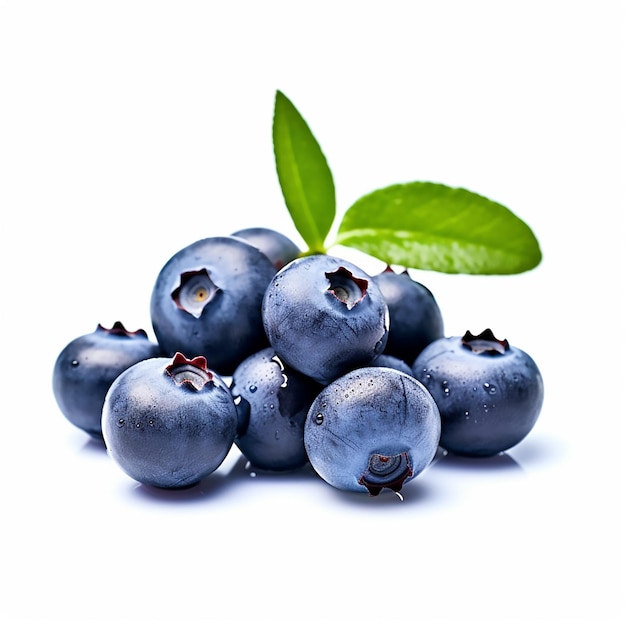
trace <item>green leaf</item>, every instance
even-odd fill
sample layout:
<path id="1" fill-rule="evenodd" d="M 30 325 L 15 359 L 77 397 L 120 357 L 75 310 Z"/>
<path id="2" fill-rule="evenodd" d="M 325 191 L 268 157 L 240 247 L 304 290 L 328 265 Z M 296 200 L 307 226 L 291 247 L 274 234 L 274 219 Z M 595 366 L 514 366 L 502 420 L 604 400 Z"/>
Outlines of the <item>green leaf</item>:
<path id="1" fill-rule="evenodd" d="M 392 265 L 449 273 L 478 274 L 516 274 L 532 269 L 540 263 L 542 257 L 538 241 L 529 226 L 504 206 L 467 190 L 429 182 L 412 182 L 379 189 L 357 200 L 345 213 L 339 227 L 335 243 L 357 249 Z"/>
<path id="2" fill-rule="evenodd" d="M 318 143 L 306 122 L 288 98 L 281 92 L 277 90 L 276 95 L 273 125 L 273 141 L 277 173 L 283 196 L 296 228 L 312 252 L 323 252 L 325 240 L 335 219 L 336 203 L 334 181 L 325 157 Z"/>

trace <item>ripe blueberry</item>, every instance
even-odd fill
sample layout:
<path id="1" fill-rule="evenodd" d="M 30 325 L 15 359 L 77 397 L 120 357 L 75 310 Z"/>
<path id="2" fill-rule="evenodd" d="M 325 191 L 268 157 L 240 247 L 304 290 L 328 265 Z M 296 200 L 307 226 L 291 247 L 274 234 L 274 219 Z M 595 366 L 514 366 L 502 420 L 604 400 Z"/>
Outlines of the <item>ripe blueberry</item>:
<path id="1" fill-rule="evenodd" d="M 233 444 L 237 425 L 237 414 L 234 402 L 227 385 L 216 373 L 208 369 L 205 358 L 201 356 L 189 359 L 178 353 L 172 358 L 154 358 L 140 362 L 126 370 L 114 381 L 106 395 L 102 415 L 102 428 L 104 440 L 110 456 L 128 476 L 141 483 L 161 488 L 179 488 L 192 486 L 211 473 L 223 462 Z"/>
<path id="2" fill-rule="evenodd" d="M 428 388 L 438 405 L 442 421 L 441 447 L 450 452 L 466 456 L 491 456 L 508 449 L 520 442 L 533 428 L 539 416 L 543 401 L 544 391 L 542 376 L 536 364 L 528 354 L 504 340 L 498 340 L 489 328 L 477 336 L 468 331 L 464 336 L 443 338 L 433 342 L 420 353 L 412 367 L 414 376 Z"/>
<path id="3" fill-rule="evenodd" d="M 255 246 L 268 257 L 273 264 L 276 270 L 280 269 L 289 262 L 299 256 L 301 252 L 300 248 L 290 239 L 283 234 L 272 229 L 261 227 L 252 227 L 238 230 L 231 235 L 242 238 Z"/>
<path id="4" fill-rule="evenodd" d="M 257 468 L 277 471 L 292 470 L 305 465 L 308 460 L 304 446 L 304 423 L 310 405 L 321 389 L 320 384 L 284 364 L 271 347 L 251 355 L 238 366 L 232 377 L 231 390 L 236 403 L 239 422 L 235 444 L 246 458 Z"/>
<path id="5" fill-rule="evenodd" d="M 261 305 L 265 290 L 275 273 L 272 263 L 259 249 L 237 237 L 209 237 L 189 245 L 175 254 L 160 271 L 152 292 L 150 308 L 153 327 L 157 340 L 168 356 L 178 352 L 205 356 L 210 368 L 222 375 L 230 375 L 243 359 L 268 345 L 261 318 Z"/>
<path id="6" fill-rule="evenodd" d="M 383 367 L 367 367 L 356 369 L 335 380 L 323 389 L 311 406 L 305 423 L 304 436 L 305 447 L 312 467 L 330 485 L 342 490 L 367 492 L 377 496 L 385 487 L 397 492 L 409 481 L 414 479 L 429 465 L 437 451 L 441 427 L 439 411 L 432 397 L 421 383 L 413 377 L 395 369 Z"/>
<path id="7" fill-rule="evenodd" d="M 163 355 L 160 347 L 149 339 L 145 330 L 128 331 L 121 322 L 117 321 L 111 328 L 106 328 L 99 323 L 94 331 L 76 338 L 67 344 L 58 356 L 54 364 L 52 380 L 55 399 L 63 415 L 74 425 L 95 438 L 102 438 L 101 421 L 102 409 L 106 392 L 117 376 L 129 367 L 139 361 Z"/>
<path id="8" fill-rule="evenodd" d="M 422 284 L 412 279 L 406 270 L 397 274 L 391 267 L 372 277 L 382 293 L 389 308 L 389 336 L 384 352 L 403 359 L 410 367 L 419 353 L 431 342 L 442 337 L 444 325 L 440 309 L 431 291 Z"/>
<path id="9" fill-rule="evenodd" d="M 262 310 L 264 327 L 271 345 L 284 363 L 325 385 L 353 368 L 369 364 L 385 347 L 388 331 L 388 309 L 380 291 L 369 275 L 352 263 L 333 256 L 320 254 L 295 259 L 280 270 L 269 285 L 264 297 Z"/>
<path id="10" fill-rule="evenodd" d="M 402 371 L 412 376 L 413 375 L 411 367 L 403 360 L 398 357 L 385 353 L 382 353 L 375 358 L 368 366 L 384 367 L 388 367 Z"/>

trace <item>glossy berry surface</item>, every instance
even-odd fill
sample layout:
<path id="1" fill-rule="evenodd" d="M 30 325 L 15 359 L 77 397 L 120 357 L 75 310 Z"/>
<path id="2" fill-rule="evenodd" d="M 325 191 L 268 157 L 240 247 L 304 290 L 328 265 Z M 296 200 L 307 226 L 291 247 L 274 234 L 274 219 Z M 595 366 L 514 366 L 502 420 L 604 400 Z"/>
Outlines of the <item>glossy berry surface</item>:
<path id="1" fill-rule="evenodd" d="M 444 327 L 442 313 L 431 291 L 422 284 L 412 279 L 407 271 L 397 273 L 389 267 L 384 271 L 372 277 L 381 291 L 389 309 L 390 322 L 389 335 L 385 352 L 402 359 L 411 366 L 419 353 L 432 341 L 443 337 Z"/>
<path id="2" fill-rule="evenodd" d="M 276 270 L 280 269 L 285 265 L 299 256 L 302 251 L 293 241 L 283 234 L 275 230 L 263 227 L 252 227 L 238 230 L 231 235 L 242 238 L 255 246 L 269 258 Z"/>
<path id="3" fill-rule="evenodd" d="M 95 331 L 76 338 L 69 342 L 59 354 L 54 365 L 52 379 L 54 396 L 63 415 L 75 426 L 95 438 L 102 438 L 101 415 L 106 392 L 117 376 L 133 364 L 145 359 L 161 356 L 161 350 L 157 343 L 150 340 L 144 330 L 128 331 L 119 320 L 110 329 L 98 324 Z"/>
<path id="4" fill-rule="evenodd" d="M 352 263 L 331 255 L 313 255 L 294 260 L 279 271 L 268 286 L 263 302 L 263 323 L 269 342 L 283 362 L 323 384 L 328 383 L 351 369 L 369 364 L 385 348 L 388 332 L 388 309 L 380 291 L 369 275 Z"/>
<path id="5" fill-rule="evenodd" d="M 143 484 L 166 489 L 182 488 L 194 485 L 217 469 L 225 458 L 233 444 L 237 426 L 236 408 L 227 385 L 217 374 L 208 369 L 204 357 L 187 358 L 178 352 L 173 358 L 156 358 L 143 361 L 129 368 L 115 380 L 105 398 L 102 417 L 103 436 L 109 455 L 128 476 Z"/>
<path id="6" fill-rule="evenodd" d="M 367 492 L 376 496 L 384 487 L 399 492 L 405 484 L 419 475 L 431 462 L 437 451 L 441 427 L 439 412 L 436 404 L 424 386 L 413 377 L 394 369 L 382 367 L 366 367 L 353 370 L 326 386 L 312 404 L 305 423 L 304 440 L 311 465 L 326 482 L 341 490 Z"/>
<path id="7" fill-rule="evenodd" d="M 464 336 L 443 338 L 434 342 L 424 349 L 413 364 L 413 373 L 429 390 L 435 399 L 440 410 L 442 421 L 441 447 L 450 452 L 466 456 L 491 456 L 509 449 L 524 439 L 535 425 L 542 407 L 544 392 L 543 380 L 537 365 L 527 353 L 494 336 L 491 330 L 487 329 L 479 335 L 474 335 L 468 331 Z"/>
<path id="8" fill-rule="evenodd" d="M 320 384 L 284 364 L 271 347 L 267 348 L 243 360 L 232 376 L 231 391 L 236 403 L 239 422 L 235 444 L 250 463 L 260 469 L 282 471 L 299 468 L 306 464 L 308 460 L 304 444 L 304 424 L 309 407 L 322 388 Z"/>
<path id="9" fill-rule="evenodd" d="M 171 356 L 176 352 L 205 356 L 210 368 L 222 375 L 230 375 L 244 358 L 268 345 L 261 318 L 261 304 L 267 286 L 275 274 L 275 270 L 268 257 L 251 244 L 234 237 L 210 237 L 198 241 L 182 249 L 171 258 L 160 271 L 152 292 L 150 307 L 152 323 L 157 340 L 167 355 Z"/>

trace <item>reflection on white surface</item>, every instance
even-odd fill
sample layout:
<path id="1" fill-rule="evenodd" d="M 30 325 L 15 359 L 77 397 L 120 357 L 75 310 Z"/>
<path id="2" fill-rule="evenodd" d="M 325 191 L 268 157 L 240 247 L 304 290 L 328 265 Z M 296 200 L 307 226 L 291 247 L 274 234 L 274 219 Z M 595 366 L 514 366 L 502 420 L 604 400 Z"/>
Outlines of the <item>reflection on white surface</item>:
<path id="1" fill-rule="evenodd" d="M 362 506 L 365 510 L 377 507 L 400 507 L 396 512 L 417 507 L 449 507 L 454 511 L 455 503 L 451 493 L 458 491 L 460 499 L 457 505 L 461 504 L 464 493 L 474 490 L 495 490 L 500 485 L 513 487 L 517 481 L 528 479 L 524 466 L 508 452 L 485 458 L 470 458 L 450 454 L 440 448 L 429 467 L 403 487 L 401 500 L 390 490 L 384 490 L 375 498 L 365 493 L 341 491 L 325 483 L 308 464 L 297 470 L 278 472 L 259 469 L 250 464 L 235 446 L 218 469 L 195 486 L 177 490 L 160 489 L 138 483 L 127 475 L 108 457 L 104 444 L 90 438 L 78 452 L 77 463 L 82 455 L 104 458 L 111 478 L 125 484 L 124 490 L 129 504 L 136 500 L 134 506 L 140 507 L 147 502 L 154 504 L 185 503 L 204 503 L 208 506 L 222 507 L 231 504 L 233 499 L 253 494 L 255 498 L 271 497 L 280 499 L 282 491 L 286 504 L 300 502 L 314 496 L 317 502 L 323 506 L 326 499 L 328 505 Z M 526 455 L 531 472 L 534 463 L 555 463 L 556 453 L 550 458 L 551 451 L 546 447 L 540 453 L 541 445 Z"/>
<path id="2" fill-rule="evenodd" d="M 122 560 L 125 578 L 136 580 L 172 575 L 167 586 L 187 598 L 184 607 L 170 608 L 170 618 L 197 615 L 209 586 L 214 610 L 225 619 L 243 601 L 240 594 L 275 618 L 288 620 L 292 611 L 309 603 L 310 588 L 323 587 L 323 597 L 311 612 L 319 620 L 334 613 L 343 619 L 403 619 L 417 609 L 429 616 L 486 615 L 493 619 L 514 609 L 519 619 L 535 617 L 542 603 L 550 601 L 567 616 L 571 587 L 580 575 L 576 563 L 595 568 L 610 565 L 611 557 L 590 544 L 582 544 L 575 516 L 580 514 L 580 494 L 562 472 L 575 473 L 560 441 L 538 431 L 511 451 L 488 459 L 461 458 L 439 451 L 432 465 L 404 488 L 404 502 L 387 489 L 377 496 L 339 491 L 323 482 L 309 466 L 293 472 L 269 472 L 252 468 L 234 447 L 221 468 L 193 488 L 171 491 L 142 486 L 126 476 L 99 445 L 74 434 L 65 438 L 66 465 L 85 482 L 69 491 L 82 494 L 81 510 L 73 509 L 72 544 L 92 540 L 90 528 L 99 529 L 99 540 L 90 547 L 90 558 Z M 345 595 L 362 599 L 363 585 L 387 584 L 384 572 L 392 570 L 393 592 L 373 604 L 363 600 L 345 604 Z M 73 550 L 61 549 L 57 552 L 77 564 L 83 561 Z M 201 578 L 181 576 L 180 570 L 191 571 L 201 563 Z M 601 503 L 599 494 L 586 493 L 587 506 Z M 57 551 L 47 540 L 39 546 L 49 555 Z M 462 607 L 450 603 L 451 592 Z M 129 611 L 140 615 L 140 605 Z M 59 535 L 69 536 L 57 525 Z"/>

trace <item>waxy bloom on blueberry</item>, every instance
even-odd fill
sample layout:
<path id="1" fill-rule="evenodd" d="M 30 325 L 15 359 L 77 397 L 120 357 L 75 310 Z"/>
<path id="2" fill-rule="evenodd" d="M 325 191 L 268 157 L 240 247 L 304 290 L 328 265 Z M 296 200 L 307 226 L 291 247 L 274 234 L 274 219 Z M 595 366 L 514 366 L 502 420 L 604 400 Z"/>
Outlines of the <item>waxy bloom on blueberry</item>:
<path id="1" fill-rule="evenodd" d="M 416 359 L 412 368 L 415 377 L 427 387 L 437 402 L 442 418 L 441 447 L 450 452 L 466 456 L 491 456 L 509 449 L 524 439 L 535 425 L 541 410 L 544 394 L 543 380 L 537 364 L 527 353 L 513 346 L 505 339 L 498 339 L 489 328 L 476 336 L 469 331 L 463 336 L 440 338 L 425 348 Z"/>
<path id="2" fill-rule="evenodd" d="M 322 388 L 320 384 L 283 363 L 271 347 L 252 355 L 242 362 L 235 371 L 232 378 L 231 391 L 236 403 L 239 422 L 235 444 L 252 465 L 260 469 L 279 471 L 296 469 L 306 464 L 308 460 L 304 446 L 304 423 L 309 407 Z"/>
<path id="3" fill-rule="evenodd" d="M 434 340 L 443 337 L 443 318 L 439 307 L 431 291 L 422 284 L 412 279 L 407 270 L 397 273 L 389 265 L 384 271 L 372 277 L 381 291 L 389 309 L 389 337 L 384 351 L 405 361 L 410 367 L 421 350 Z"/>
<path id="4" fill-rule="evenodd" d="M 98 324 L 94 332 L 73 339 L 61 352 L 54 363 L 52 382 L 55 399 L 61 411 L 68 421 L 96 439 L 102 438 L 101 421 L 102 408 L 106 392 L 117 376 L 126 369 L 137 362 L 149 358 L 162 356 L 162 351 L 156 343 L 150 340 L 143 329 L 128 331 L 120 321 L 116 321 L 112 327 L 108 328 Z"/>
<path id="5" fill-rule="evenodd" d="M 323 384 L 327 384 L 353 368 L 367 365 L 385 349 L 388 333 L 388 309 L 380 291 L 369 275 L 352 263 L 333 256 L 320 254 L 296 259 L 281 269 L 268 286 L 263 302 L 263 324 L 270 343 L 280 358 L 288 365 Z"/>
<path id="6" fill-rule="evenodd" d="M 388 367 L 402 371 L 412 376 L 412 368 L 404 360 L 387 353 L 382 353 L 375 358 L 368 366 L 374 366 L 381 367 L 383 366 Z"/>
<path id="7" fill-rule="evenodd" d="M 242 239 L 230 236 L 206 238 L 193 243 L 174 254 L 161 270 L 153 288 L 150 305 L 151 319 L 156 337 L 166 355 L 177 353 L 205 355 L 210 368 L 222 375 L 230 375 L 243 359 L 268 345 L 261 317 L 261 305 L 266 288 L 276 271 L 268 257 L 256 247 Z"/>
<path id="8" fill-rule="evenodd" d="M 272 229 L 261 227 L 242 228 L 232 233 L 232 236 L 240 237 L 255 246 L 269 258 L 276 270 L 280 269 L 285 265 L 299 256 L 302 251 L 293 241 L 283 234 Z"/>
<path id="9" fill-rule="evenodd" d="M 190 359 L 178 352 L 173 358 L 156 358 L 143 361 L 129 368 L 116 379 L 106 395 L 102 416 L 102 428 L 105 444 L 111 457 L 125 473 L 140 483 L 161 488 L 180 488 L 194 485 L 219 467 L 232 447 L 237 427 L 237 412 L 229 388 L 220 376 L 209 369 L 203 355 Z"/>
<path id="10" fill-rule="evenodd" d="M 385 487 L 399 493 L 405 484 L 418 476 L 432 461 L 437 451 L 441 427 L 439 412 L 435 401 L 422 384 L 413 377 L 396 369 L 384 367 L 367 367 L 355 369 L 332 382 L 319 394 L 311 406 L 305 423 L 304 442 L 311 465 L 326 482 L 340 490 L 368 492 L 377 496 Z"/>

